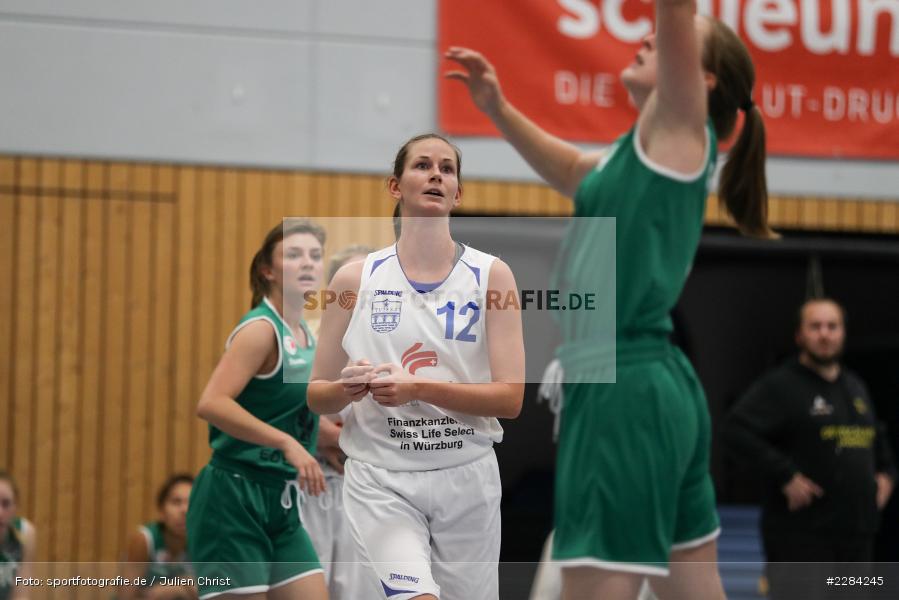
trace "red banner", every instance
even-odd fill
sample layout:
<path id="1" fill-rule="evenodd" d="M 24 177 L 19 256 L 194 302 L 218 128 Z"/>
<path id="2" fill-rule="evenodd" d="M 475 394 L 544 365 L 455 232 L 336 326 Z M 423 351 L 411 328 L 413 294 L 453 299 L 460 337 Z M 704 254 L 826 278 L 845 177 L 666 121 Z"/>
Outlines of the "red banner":
<path id="1" fill-rule="evenodd" d="M 851 158 L 890 159 L 899 157 L 899 0 L 699 0 L 699 12 L 719 17 L 739 33 L 753 55 L 757 78 L 753 97 L 766 119 L 769 154 Z M 652 0 L 441 0 L 439 7 L 439 53 L 451 46 L 466 46 L 480 51 L 495 65 L 506 97 L 540 126 L 561 137 L 575 141 L 610 142 L 630 126 L 636 115 L 619 80 L 619 72 L 632 61 L 642 38 L 653 30 L 653 4 Z M 443 79 L 442 73 L 456 67 L 443 60 L 439 85 L 439 117 L 441 128 L 453 135 L 498 136 L 498 132 L 472 103 L 463 84 Z"/>

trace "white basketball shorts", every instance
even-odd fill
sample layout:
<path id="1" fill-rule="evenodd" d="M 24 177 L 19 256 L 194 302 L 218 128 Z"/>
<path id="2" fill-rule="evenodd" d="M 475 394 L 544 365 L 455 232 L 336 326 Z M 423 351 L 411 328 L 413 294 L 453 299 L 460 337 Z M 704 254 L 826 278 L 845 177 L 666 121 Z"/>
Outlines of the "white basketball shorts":
<path id="1" fill-rule="evenodd" d="M 347 460 L 345 467 L 344 503 L 351 532 L 366 563 L 376 572 L 385 599 L 393 600 L 409 600 L 423 594 L 432 594 L 442 600 L 498 600 L 498 568 L 501 534 L 500 504 L 501 484 L 495 454 L 492 450 L 474 462 L 454 467 L 428 471 L 392 471 L 354 460 Z"/>

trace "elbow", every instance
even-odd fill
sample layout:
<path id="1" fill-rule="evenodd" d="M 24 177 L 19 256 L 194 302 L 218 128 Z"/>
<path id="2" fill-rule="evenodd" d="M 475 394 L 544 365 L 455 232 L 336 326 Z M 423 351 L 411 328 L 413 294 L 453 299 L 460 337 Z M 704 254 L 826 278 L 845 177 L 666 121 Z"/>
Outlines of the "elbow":
<path id="1" fill-rule="evenodd" d="M 211 408 L 211 403 L 206 396 L 202 396 L 198 402 L 196 408 L 196 416 L 203 420 L 209 421 L 210 414 Z"/>
<path id="2" fill-rule="evenodd" d="M 511 396 L 505 407 L 504 414 L 500 415 L 502 418 L 513 419 L 517 418 L 520 414 L 523 406 L 524 388 L 524 384 L 516 384 L 511 386 L 512 395 Z"/>
<path id="3" fill-rule="evenodd" d="M 518 401 L 510 405 L 507 414 L 503 415 L 503 418 L 512 419 L 516 419 L 520 415 L 522 407 L 522 402 Z"/>

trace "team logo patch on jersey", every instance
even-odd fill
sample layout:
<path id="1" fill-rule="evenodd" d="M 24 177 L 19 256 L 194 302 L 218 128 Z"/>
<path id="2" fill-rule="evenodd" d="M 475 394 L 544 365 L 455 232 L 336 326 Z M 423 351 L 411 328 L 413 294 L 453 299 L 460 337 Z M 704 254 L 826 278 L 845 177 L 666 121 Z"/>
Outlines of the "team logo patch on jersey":
<path id="1" fill-rule="evenodd" d="M 402 356 L 402 365 L 410 374 L 414 375 L 419 368 L 426 367 L 436 367 L 438 363 L 438 357 L 436 352 L 428 350 L 423 351 L 419 351 L 423 344 L 418 341 L 405 351 Z"/>
<path id="2" fill-rule="evenodd" d="M 396 329 L 400 322 L 402 304 L 402 300 L 398 298 L 393 300 L 390 296 L 382 299 L 376 299 L 372 301 L 371 320 L 371 326 L 373 330 L 379 333 L 388 333 Z"/>
<path id="3" fill-rule="evenodd" d="M 812 407 L 809 413 L 813 416 L 824 416 L 832 414 L 834 409 L 832 405 L 827 402 L 822 396 L 819 395 L 814 398 Z"/>
<path id="4" fill-rule="evenodd" d="M 856 410 L 859 414 L 865 414 L 867 411 L 867 407 L 865 401 L 860 397 L 855 397 L 853 400 L 854 406 Z"/>
<path id="5" fill-rule="evenodd" d="M 285 335 L 283 339 L 283 346 L 286 352 L 292 356 L 296 354 L 298 350 L 297 344 L 294 338 L 289 335 Z"/>

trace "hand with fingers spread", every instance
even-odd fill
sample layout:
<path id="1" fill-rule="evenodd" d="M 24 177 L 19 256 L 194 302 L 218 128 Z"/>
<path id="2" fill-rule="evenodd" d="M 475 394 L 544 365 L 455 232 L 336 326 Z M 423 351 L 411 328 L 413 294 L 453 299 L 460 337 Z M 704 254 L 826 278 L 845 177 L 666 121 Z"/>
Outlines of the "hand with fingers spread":
<path id="1" fill-rule="evenodd" d="M 369 361 L 364 360 L 352 361 L 341 371 L 340 383 L 342 383 L 345 395 L 355 402 L 361 400 L 370 391 L 369 382 L 374 378 L 374 368 Z"/>
<path id="2" fill-rule="evenodd" d="M 325 491 L 326 486 L 323 472 L 317 460 L 295 439 L 290 438 L 286 445 L 282 450 L 285 460 L 298 471 L 298 479 L 301 489 L 313 496 L 317 496 Z"/>
<path id="3" fill-rule="evenodd" d="M 496 72 L 492 64 L 485 59 L 480 53 L 467 48 L 457 47 L 450 47 L 444 55 L 447 59 L 455 62 L 464 69 L 447 72 L 444 76 L 448 79 L 457 80 L 466 83 L 473 101 L 478 108 L 489 116 L 498 113 L 504 99 Z"/>
<path id="4" fill-rule="evenodd" d="M 807 506 L 812 503 L 814 499 L 823 496 L 824 492 L 820 486 L 800 473 L 796 473 L 787 484 L 784 485 L 782 489 L 787 498 L 789 511 L 796 511 Z"/>
<path id="5" fill-rule="evenodd" d="M 374 368 L 375 378 L 369 383 L 373 399 L 382 406 L 393 407 L 402 406 L 418 398 L 417 385 L 422 379 L 409 374 L 401 367 L 393 363 L 385 363 Z"/>

